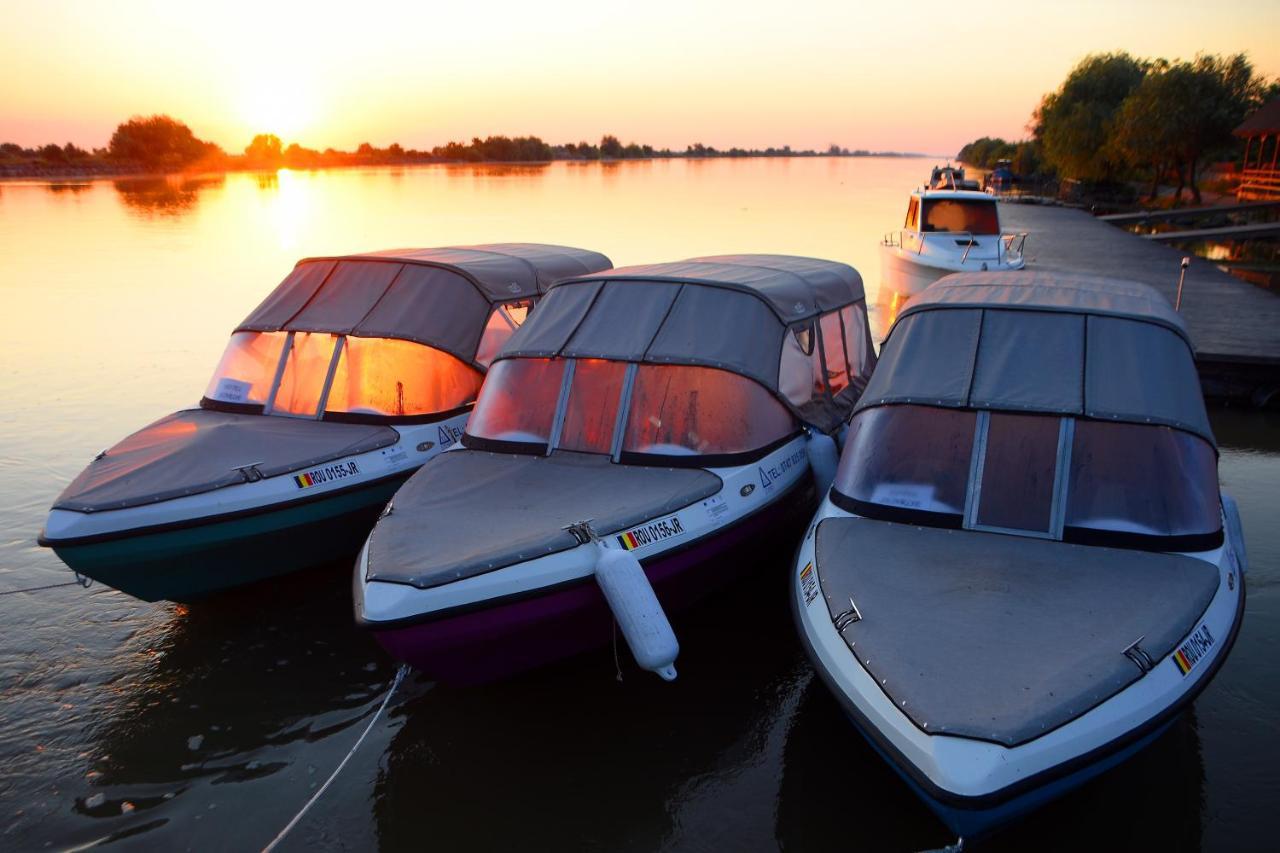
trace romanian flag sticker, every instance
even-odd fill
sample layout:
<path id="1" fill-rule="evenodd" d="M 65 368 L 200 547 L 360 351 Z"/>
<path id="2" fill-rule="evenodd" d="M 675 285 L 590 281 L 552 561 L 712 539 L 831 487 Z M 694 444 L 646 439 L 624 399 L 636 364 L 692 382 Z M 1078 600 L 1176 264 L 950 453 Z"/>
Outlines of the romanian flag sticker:
<path id="1" fill-rule="evenodd" d="M 1181 675 L 1186 676 L 1207 654 L 1215 642 L 1206 625 L 1202 624 L 1174 653 L 1172 658 Z"/>
<path id="2" fill-rule="evenodd" d="M 633 550 L 668 539 L 683 535 L 685 531 L 678 514 L 634 528 L 617 535 L 616 538 L 620 546 L 627 551 Z"/>

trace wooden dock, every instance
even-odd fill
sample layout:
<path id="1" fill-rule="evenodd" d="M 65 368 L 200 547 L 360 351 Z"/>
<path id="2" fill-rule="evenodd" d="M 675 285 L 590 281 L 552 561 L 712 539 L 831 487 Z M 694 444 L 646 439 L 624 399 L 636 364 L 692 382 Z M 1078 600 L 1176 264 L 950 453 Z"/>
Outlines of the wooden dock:
<path id="1" fill-rule="evenodd" d="M 1255 201 L 1228 205 L 1220 205 L 1191 208 L 1176 208 L 1165 210 L 1148 210 L 1129 213 L 1112 214 L 1096 217 L 1101 221 L 1116 225 L 1138 224 L 1152 222 L 1190 220 L 1227 214 L 1245 214 L 1276 209 L 1280 209 L 1280 201 Z"/>
<path id="2" fill-rule="evenodd" d="M 1146 240 L 1162 242 L 1251 239 L 1280 235 L 1280 222 L 1270 222 L 1188 229 L 1140 235 Z"/>
<path id="3" fill-rule="evenodd" d="M 1263 404 L 1280 402 L 1280 296 L 1235 278 L 1205 260 L 1193 257 L 1185 281 L 1181 309 L 1197 351 L 1196 357 L 1206 397 Z M 1026 248 L 1029 268 L 1072 270 L 1139 281 L 1153 286 L 1173 302 L 1177 288 L 1183 252 L 1140 237 L 1098 219 L 1081 210 L 1063 207 L 1000 203 L 1003 230 L 1029 232 Z"/>

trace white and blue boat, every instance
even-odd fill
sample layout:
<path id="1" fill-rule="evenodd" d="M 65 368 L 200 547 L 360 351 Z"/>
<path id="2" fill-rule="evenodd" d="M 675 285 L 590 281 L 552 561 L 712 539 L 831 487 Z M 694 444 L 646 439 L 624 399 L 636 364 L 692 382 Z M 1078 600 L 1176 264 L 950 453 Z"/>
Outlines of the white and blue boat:
<path id="1" fill-rule="evenodd" d="M 190 601 L 220 590 L 353 555 L 393 492 L 420 466 L 460 438 L 490 362 L 553 280 L 611 268 L 608 258 L 591 251 L 535 244 L 505 244 L 391 251 L 301 260 L 289 276 L 237 327 L 199 405 L 166 416 L 104 451 L 58 496 L 39 539 L 78 573 L 145 600 Z"/>
<path id="2" fill-rule="evenodd" d="M 884 343 L 878 367 L 852 415 L 838 473 L 798 551 L 791 596 L 800 637 L 818 673 L 866 738 L 956 833 L 965 838 L 989 832 L 1115 765 L 1158 737 L 1210 682 L 1227 657 L 1241 624 L 1245 598 L 1246 550 L 1234 501 L 1219 489 L 1216 443 L 1207 418 L 1186 326 L 1168 302 L 1146 285 L 1080 275 L 1004 271 L 947 276 L 905 305 Z"/>

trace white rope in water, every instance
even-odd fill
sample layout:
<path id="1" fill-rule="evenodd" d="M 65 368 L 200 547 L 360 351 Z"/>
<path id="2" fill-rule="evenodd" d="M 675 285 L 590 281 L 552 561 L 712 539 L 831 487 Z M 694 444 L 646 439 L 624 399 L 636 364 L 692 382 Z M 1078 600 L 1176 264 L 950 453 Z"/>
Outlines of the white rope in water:
<path id="1" fill-rule="evenodd" d="M 342 760 L 323 784 L 286 826 L 278 834 L 270 843 L 263 848 L 263 853 L 269 853 L 277 847 L 325 792 L 354 755 L 383 713 L 401 682 L 408 669 L 408 664 L 402 664 L 397 671 L 392 683 L 379 707 L 359 737 Z"/>

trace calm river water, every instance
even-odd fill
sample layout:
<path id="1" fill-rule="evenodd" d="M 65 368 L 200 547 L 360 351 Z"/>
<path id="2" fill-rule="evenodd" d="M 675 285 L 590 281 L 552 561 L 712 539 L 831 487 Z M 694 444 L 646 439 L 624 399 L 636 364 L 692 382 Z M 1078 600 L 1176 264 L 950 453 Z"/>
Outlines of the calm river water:
<path id="1" fill-rule="evenodd" d="M 929 160 L 821 159 L 407 168 L 159 180 L 0 184 L 0 306 L 5 338 L 0 364 L 0 592 L 66 581 L 69 572 L 34 541 L 53 498 L 95 453 L 158 416 L 197 401 L 231 328 L 304 256 L 396 247 L 503 241 L 551 241 L 603 250 L 619 265 L 743 250 L 794 253 L 844 260 L 861 270 L 875 301 L 878 237 L 901 222 L 906 192 L 928 174 Z M 286 843 L 285 849 L 825 850 L 916 849 L 948 843 L 948 833 L 862 741 L 812 674 L 791 629 L 783 579 L 793 543 L 780 542 L 742 585 L 675 620 L 682 646 L 679 681 L 668 685 L 628 664 L 620 684 L 608 650 L 498 686 L 454 691 L 411 677 L 351 763 Z M 258 849 L 271 840 L 340 761 L 379 702 L 395 668 L 350 622 L 349 562 L 195 606 L 142 603 L 100 586 L 0 595 L 0 849 L 58 849 L 108 843 L 118 848 Z M 1255 413 L 1216 411 L 1222 481 L 1239 498 L 1252 562 L 1247 617 L 1232 658 L 1197 703 L 1162 740 L 1127 764 L 996 839 L 991 849 L 1275 849 L 1280 795 L 1280 523 L 1280 418 Z"/>

